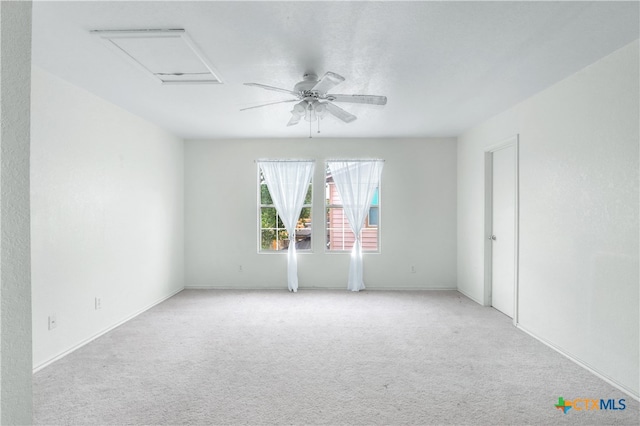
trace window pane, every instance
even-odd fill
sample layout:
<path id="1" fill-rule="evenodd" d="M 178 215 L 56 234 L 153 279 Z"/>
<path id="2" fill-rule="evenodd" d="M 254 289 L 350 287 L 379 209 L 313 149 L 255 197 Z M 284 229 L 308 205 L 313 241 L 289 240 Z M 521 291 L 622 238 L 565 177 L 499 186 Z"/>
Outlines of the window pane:
<path id="1" fill-rule="evenodd" d="M 308 205 L 312 203 L 312 185 L 309 185 L 308 191 L 307 191 L 304 202 L 303 204 Z"/>
<path id="2" fill-rule="evenodd" d="M 311 208 L 309 207 L 304 207 L 301 212 L 296 228 L 310 228 L 311 226 Z"/>
<path id="3" fill-rule="evenodd" d="M 277 246 L 276 235 L 276 231 L 272 229 L 262 229 L 261 232 L 261 250 L 274 250 Z"/>
<path id="4" fill-rule="evenodd" d="M 378 226 L 379 222 L 379 211 L 377 207 L 371 207 L 369 210 L 369 215 L 367 220 L 368 226 Z"/>
<path id="5" fill-rule="evenodd" d="M 312 235 L 311 220 L 311 207 L 306 207 L 302 209 L 296 228 L 296 249 L 299 250 L 311 250 L 311 239 Z"/>
<path id="6" fill-rule="evenodd" d="M 374 206 L 378 206 L 379 202 L 379 190 L 380 189 L 376 188 L 372 199 L 371 205 Z"/>
<path id="7" fill-rule="evenodd" d="M 341 207 L 333 207 L 327 209 L 327 226 L 328 230 L 327 237 L 327 248 L 330 250 L 350 250 L 353 246 L 355 240 L 354 235 L 350 228 L 345 214 Z"/>
<path id="8" fill-rule="evenodd" d="M 334 182 L 332 181 L 331 181 L 327 183 L 327 203 L 333 205 L 342 205 L 342 201 L 340 195 Z"/>
<path id="9" fill-rule="evenodd" d="M 272 205 L 273 203 L 267 185 L 263 183 L 260 186 L 261 195 L 261 199 L 260 203 L 263 205 Z"/>
<path id="10" fill-rule="evenodd" d="M 276 228 L 279 221 L 275 207 L 261 207 L 261 228 Z"/>
<path id="11" fill-rule="evenodd" d="M 378 251 L 378 227 L 373 227 L 371 228 L 363 228 L 361 235 L 361 239 L 362 247 L 363 251 Z"/>
<path id="12" fill-rule="evenodd" d="M 261 229 L 261 249 L 269 251 L 270 250 L 276 251 L 279 250 L 286 250 L 288 247 L 288 234 L 286 230 L 278 229 Z"/>

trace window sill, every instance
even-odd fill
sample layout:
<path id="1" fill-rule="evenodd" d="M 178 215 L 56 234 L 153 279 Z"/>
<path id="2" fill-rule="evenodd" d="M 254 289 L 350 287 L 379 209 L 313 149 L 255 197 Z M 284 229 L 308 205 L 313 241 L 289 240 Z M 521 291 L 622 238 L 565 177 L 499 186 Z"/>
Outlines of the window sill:
<path id="1" fill-rule="evenodd" d="M 334 255 L 347 254 L 351 254 L 351 250 L 334 250 L 330 251 L 325 249 L 324 254 Z M 363 255 L 376 254 L 381 254 L 380 250 L 376 251 L 362 251 Z"/>
<path id="2" fill-rule="evenodd" d="M 262 255 L 262 254 L 271 255 L 277 255 L 281 254 L 286 255 L 288 252 L 288 250 L 279 250 L 267 251 L 265 250 L 263 251 L 260 250 L 256 253 Z M 315 253 L 311 250 L 303 250 L 297 249 L 295 254 L 312 254 Z"/>

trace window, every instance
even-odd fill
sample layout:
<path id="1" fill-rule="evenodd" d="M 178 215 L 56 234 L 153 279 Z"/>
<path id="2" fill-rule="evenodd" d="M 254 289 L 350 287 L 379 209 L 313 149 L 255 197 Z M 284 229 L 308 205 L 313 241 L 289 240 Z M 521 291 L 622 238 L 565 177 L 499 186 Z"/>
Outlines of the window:
<path id="1" fill-rule="evenodd" d="M 373 196 L 371 205 L 367 219 L 366 226 L 369 227 L 377 227 L 379 224 L 379 190 L 377 187 Z"/>
<path id="2" fill-rule="evenodd" d="M 290 244 L 288 232 L 278 215 L 262 173 L 258 166 L 259 174 L 259 227 L 260 231 L 259 240 L 259 252 L 286 252 Z M 296 250 L 301 251 L 311 251 L 311 239 L 312 234 L 311 221 L 312 182 L 309 182 L 308 190 L 305 198 L 304 203 L 296 228 Z"/>
<path id="3" fill-rule="evenodd" d="M 327 166 L 326 171 L 325 187 L 326 211 L 326 250 L 332 252 L 351 251 L 355 238 L 342 207 L 342 201 L 330 173 L 330 171 Z M 362 230 L 361 235 L 362 248 L 364 252 L 379 252 L 380 204 L 379 188 L 376 188 L 365 224 Z"/>

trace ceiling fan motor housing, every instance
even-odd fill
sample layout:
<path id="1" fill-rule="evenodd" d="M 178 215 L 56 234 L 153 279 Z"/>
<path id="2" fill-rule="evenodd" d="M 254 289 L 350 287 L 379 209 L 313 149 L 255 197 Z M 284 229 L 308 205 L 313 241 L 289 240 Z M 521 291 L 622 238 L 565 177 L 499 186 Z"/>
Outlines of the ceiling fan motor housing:
<path id="1" fill-rule="evenodd" d="M 309 91 L 317 84 L 318 80 L 318 76 L 313 73 L 305 73 L 303 76 L 303 81 L 298 82 L 294 87 L 293 92 L 304 92 Z"/>

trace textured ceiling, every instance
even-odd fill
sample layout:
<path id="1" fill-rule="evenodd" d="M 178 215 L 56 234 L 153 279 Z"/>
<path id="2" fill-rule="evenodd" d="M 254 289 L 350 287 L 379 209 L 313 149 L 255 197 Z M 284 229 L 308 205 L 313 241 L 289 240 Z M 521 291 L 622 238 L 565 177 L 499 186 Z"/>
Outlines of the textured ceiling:
<path id="1" fill-rule="evenodd" d="M 349 125 L 330 118 L 322 121 L 322 137 L 407 137 L 454 136 L 568 76 L 639 37 L 639 2 L 206 2 L 120 2 L 33 2 L 33 64 L 185 138 L 304 137 L 309 131 L 306 123 L 286 128 L 291 103 L 240 112 L 240 108 L 285 99 L 289 96 L 241 84 L 255 82 L 291 89 L 307 70 L 321 75 L 331 70 L 347 78 L 333 93 L 386 95 L 389 103 L 383 107 L 349 104 L 340 104 L 359 118 Z M 183 27 L 219 73 L 224 85 L 161 85 L 103 45 L 89 30 L 161 29 Z"/>

